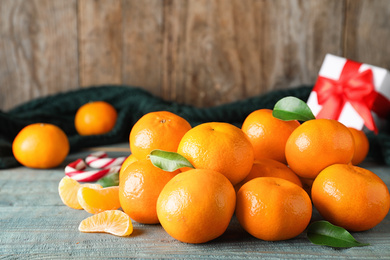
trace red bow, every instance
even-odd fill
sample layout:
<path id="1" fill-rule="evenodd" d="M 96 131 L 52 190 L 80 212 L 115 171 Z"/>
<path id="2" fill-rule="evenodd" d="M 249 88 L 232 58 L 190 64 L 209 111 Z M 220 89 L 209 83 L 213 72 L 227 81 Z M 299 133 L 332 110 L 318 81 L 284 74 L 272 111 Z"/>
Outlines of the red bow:
<path id="1" fill-rule="evenodd" d="M 319 106 L 322 105 L 322 109 L 316 117 L 319 118 L 338 119 L 343 108 L 346 102 L 349 102 L 356 111 L 362 118 L 367 128 L 377 133 L 378 131 L 371 113 L 373 107 L 378 108 L 382 106 L 389 107 L 389 101 L 383 96 L 376 91 L 373 82 L 373 74 L 370 68 L 359 73 L 360 63 L 348 60 L 347 61 L 338 80 L 334 80 L 319 76 L 315 86 L 313 90 L 317 92 Z M 378 99 L 382 105 L 373 105 Z"/>

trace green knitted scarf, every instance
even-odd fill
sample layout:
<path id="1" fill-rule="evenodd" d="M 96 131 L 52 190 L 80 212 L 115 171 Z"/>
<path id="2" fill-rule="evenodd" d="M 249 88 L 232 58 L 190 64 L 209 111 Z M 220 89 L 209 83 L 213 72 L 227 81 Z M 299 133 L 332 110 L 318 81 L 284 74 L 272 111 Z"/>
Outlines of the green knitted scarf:
<path id="1" fill-rule="evenodd" d="M 5 113 L 0 110 L 0 169 L 14 167 L 19 165 L 12 153 L 12 142 L 19 131 L 28 124 L 39 122 L 55 124 L 61 128 L 68 136 L 72 152 L 88 147 L 99 146 L 123 142 L 127 142 L 131 128 L 140 117 L 149 112 L 164 110 L 172 112 L 186 119 L 193 126 L 206 122 L 227 122 L 240 127 L 244 120 L 252 111 L 263 108 L 272 109 L 276 102 L 280 99 L 287 96 L 294 96 L 306 101 L 313 86 L 305 86 L 289 89 L 273 91 L 266 94 L 227 104 L 206 108 L 200 108 L 188 105 L 165 101 L 139 88 L 128 86 L 110 86 L 106 85 L 86 88 L 36 99 L 21 105 Z M 74 117 L 77 109 L 88 101 L 105 100 L 114 106 L 118 112 L 117 122 L 113 130 L 107 134 L 91 136 L 82 136 L 78 135 L 74 126 Z M 377 135 L 369 133 L 370 147 L 369 158 L 379 162 L 385 162 L 390 165 L 390 136 L 388 132 L 382 132 Z"/>

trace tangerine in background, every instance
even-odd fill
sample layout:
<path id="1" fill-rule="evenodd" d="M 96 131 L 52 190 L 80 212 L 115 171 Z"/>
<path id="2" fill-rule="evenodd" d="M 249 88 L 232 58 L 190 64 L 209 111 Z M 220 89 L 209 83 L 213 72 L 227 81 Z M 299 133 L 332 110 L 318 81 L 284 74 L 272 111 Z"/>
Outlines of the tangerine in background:
<path id="1" fill-rule="evenodd" d="M 75 127 L 78 133 L 83 136 L 88 135 L 98 135 L 107 133 L 111 131 L 114 127 L 116 123 L 117 117 L 117 112 L 114 107 L 110 104 L 104 101 L 93 101 L 95 102 L 90 102 L 80 107 L 76 113 L 75 118 Z"/>
<path id="2" fill-rule="evenodd" d="M 259 239 L 270 241 L 286 240 L 297 236 L 305 230 L 310 221 L 312 214 L 312 204 L 308 194 L 299 186 L 289 181 L 280 178 L 270 177 L 259 177 L 251 180 L 243 185 L 239 190 L 237 194 L 236 215 L 239 222 L 244 229 L 253 236 Z"/>
<path id="3" fill-rule="evenodd" d="M 161 191 L 167 182 L 171 180 L 174 176 L 180 172 L 180 169 L 173 172 L 164 171 L 154 166 L 149 159 L 144 159 L 133 162 L 121 173 L 119 184 L 119 198 L 120 204 L 124 212 L 128 214 L 130 218 L 140 223 L 147 224 L 155 224 L 159 223 L 156 210 L 157 199 Z"/>
<path id="4" fill-rule="evenodd" d="M 205 243 L 218 237 L 224 233 L 228 226 L 234 212 L 236 196 L 233 186 L 225 176 L 217 172 L 211 170 L 193 169 L 181 173 L 172 178 L 165 186 L 158 197 L 157 206 L 157 212 L 158 218 L 162 226 L 169 235 L 178 240 L 187 243 Z"/>
<path id="5" fill-rule="evenodd" d="M 325 119 L 313 119 L 305 122 L 294 130 L 287 141 L 285 149 L 287 162 L 291 169 L 299 176 L 305 178 L 313 179 L 324 169 L 332 164 L 341 163 L 349 163 L 352 159 L 355 147 L 353 137 L 348 128 L 341 123 L 335 120 Z"/>
<path id="6" fill-rule="evenodd" d="M 369 141 L 366 135 L 363 131 L 355 129 L 356 128 L 348 128 L 352 134 L 354 141 L 355 145 L 354 154 L 351 162 L 352 162 L 353 165 L 358 165 L 362 162 L 363 162 L 367 155 L 369 150 Z"/>
<path id="7" fill-rule="evenodd" d="M 168 111 L 158 111 L 149 113 L 140 118 L 134 125 L 130 133 L 129 140 L 131 153 L 139 160 L 147 158 L 151 151 L 155 149 L 158 149 L 171 152 L 176 152 L 181 139 L 187 131 L 191 129 L 191 125 L 183 118 Z"/>
<path id="8" fill-rule="evenodd" d="M 137 161 L 138 161 L 136 157 L 132 154 L 130 154 L 125 160 L 122 164 L 119 172 L 119 179 L 120 179 L 122 174 L 128 166 Z"/>
<path id="9" fill-rule="evenodd" d="M 298 176 L 288 167 L 284 164 L 276 160 L 263 158 L 264 159 L 259 159 L 255 161 L 250 172 L 245 179 L 236 185 L 235 186 L 236 191 L 238 191 L 242 185 L 251 180 L 258 177 L 275 177 L 284 179 L 292 182 L 296 184 L 302 188 L 302 183 Z"/>
<path id="10" fill-rule="evenodd" d="M 27 126 L 21 130 L 15 138 L 12 145 L 13 154 L 18 162 L 27 167 L 34 168 L 40 168 L 44 169 L 57 167 L 64 161 L 69 152 L 70 147 L 68 139 L 65 133 L 58 127 L 54 125 L 45 123 L 36 123 Z"/>
<path id="11" fill-rule="evenodd" d="M 356 166 L 344 164 L 336 164 L 328 167 L 321 172 L 314 181 L 311 190 L 313 204 L 322 216 L 331 223 L 342 227 L 351 231 L 364 231 L 373 228 L 383 220 L 389 211 L 390 205 L 390 197 L 388 189 L 385 183 L 374 173 L 366 169 Z"/>
<path id="12" fill-rule="evenodd" d="M 286 164 L 287 163 L 285 155 L 285 145 L 291 133 L 300 125 L 298 121 L 295 120 L 291 121 L 284 121 L 273 117 L 271 109 L 261 109 L 255 111 L 248 115 L 244 121 L 241 129 L 249 138 L 253 146 L 255 155 L 255 160 L 265 158 L 273 159 Z"/>
<path id="13" fill-rule="evenodd" d="M 183 156 L 197 169 L 210 169 L 221 173 L 227 177 L 231 182 L 234 185 L 243 180 L 249 173 L 252 167 L 254 160 L 254 154 L 252 145 L 247 137 L 241 129 L 231 124 L 218 122 L 211 122 L 198 125 L 187 132 L 183 137 L 180 142 L 177 152 Z"/>

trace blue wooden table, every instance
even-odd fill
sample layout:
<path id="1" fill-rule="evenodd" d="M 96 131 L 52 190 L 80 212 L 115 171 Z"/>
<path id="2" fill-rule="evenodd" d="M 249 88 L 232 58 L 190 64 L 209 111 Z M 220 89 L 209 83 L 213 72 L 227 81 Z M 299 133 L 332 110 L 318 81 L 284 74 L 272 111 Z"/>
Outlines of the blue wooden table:
<path id="1" fill-rule="evenodd" d="M 45 170 L 39 170 L 20 167 L 0 171 L 0 259 L 61 259 L 76 258 L 80 259 L 91 258 L 162 258 L 203 259 L 207 258 L 224 259 L 258 258 L 275 259 L 390 259 L 390 214 L 377 226 L 369 231 L 352 233 L 357 240 L 364 243 L 370 243 L 370 246 L 345 249 L 337 249 L 311 244 L 304 233 L 291 240 L 276 242 L 268 242 L 259 240 L 246 233 L 240 226 L 234 216 L 225 234 L 209 243 L 196 245 L 179 242 L 168 235 L 160 225 L 143 225 L 133 221 L 134 231 L 130 237 L 117 237 L 109 234 L 91 233 L 82 233 L 78 231 L 78 225 L 84 219 L 90 216 L 88 212 L 69 208 L 63 204 L 58 194 L 58 183 L 64 175 L 64 166 L 77 158 L 84 158 L 91 151 L 85 151 L 75 154 L 69 155 L 63 165 L 55 169 Z M 390 167 L 366 163 L 361 166 L 371 170 L 383 179 L 390 188 Z M 109 157 L 126 156 L 130 153 L 125 150 L 121 152 L 114 152 L 108 147 Z M 321 216 L 314 210 L 312 221 L 320 220 Z"/>

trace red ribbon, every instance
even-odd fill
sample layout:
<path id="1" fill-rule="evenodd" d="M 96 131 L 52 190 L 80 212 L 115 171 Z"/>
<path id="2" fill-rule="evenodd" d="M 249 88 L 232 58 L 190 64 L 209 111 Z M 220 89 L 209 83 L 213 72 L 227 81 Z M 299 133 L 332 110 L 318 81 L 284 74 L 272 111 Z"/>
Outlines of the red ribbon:
<path id="1" fill-rule="evenodd" d="M 339 79 L 335 80 L 319 76 L 313 91 L 317 91 L 318 101 L 322 108 L 316 118 L 338 119 L 346 102 L 349 102 L 352 106 L 362 118 L 367 128 L 377 133 L 378 130 L 372 116 L 371 111 L 378 112 L 379 115 L 385 115 L 389 111 L 390 105 L 390 101 L 382 95 L 376 91 L 373 82 L 373 74 L 370 68 L 359 73 L 360 63 L 348 60 L 344 66 Z"/>

